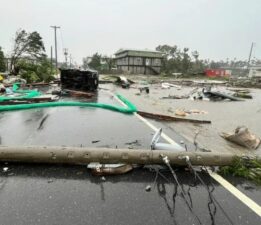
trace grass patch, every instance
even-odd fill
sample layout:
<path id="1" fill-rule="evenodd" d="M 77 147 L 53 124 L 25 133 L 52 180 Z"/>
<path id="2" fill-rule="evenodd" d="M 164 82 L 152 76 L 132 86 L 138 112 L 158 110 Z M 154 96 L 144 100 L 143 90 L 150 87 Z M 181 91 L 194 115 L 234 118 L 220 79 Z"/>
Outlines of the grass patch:
<path id="1" fill-rule="evenodd" d="M 256 158 L 255 159 L 245 158 L 241 158 L 237 157 L 236 159 L 235 157 L 233 164 L 230 166 L 226 166 L 220 167 L 218 173 L 222 175 L 231 175 L 241 177 L 247 178 L 246 179 L 254 181 L 256 184 L 261 185 L 261 160 Z"/>

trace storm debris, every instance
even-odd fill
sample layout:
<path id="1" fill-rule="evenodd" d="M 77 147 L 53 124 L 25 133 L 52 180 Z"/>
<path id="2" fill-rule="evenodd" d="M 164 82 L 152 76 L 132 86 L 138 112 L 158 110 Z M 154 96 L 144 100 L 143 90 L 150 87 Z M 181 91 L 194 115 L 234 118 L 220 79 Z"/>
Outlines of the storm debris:
<path id="1" fill-rule="evenodd" d="M 48 114 L 44 116 L 39 125 L 38 130 L 44 129 L 43 128 L 44 123 L 49 116 L 49 114 Z"/>
<path id="2" fill-rule="evenodd" d="M 191 110 L 186 110 L 184 111 L 188 114 L 208 114 L 208 112 L 203 110 L 193 109 Z"/>
<path id="3" fill-rule="evenodd" d="M 149 185 L 147 185 L 145 189 L 146 192 L 150 192 L 151 190 L 151 186 Z"/>
<path id="4" fill-rule="evenodd" d="M 231 95 L 218 91 L 213 91 L 211 87 L 212 86 L 208 86 L 201 89 L 196 89 L 191 93 L 190 98 L 192 100 L 205 100 L 218 101 L 226 99 L 233 101 L 242 101 L 242 100 Z"/>
<path id="5" fill-rule="evenodd" d="M 72 97 L 80 97 L 87 98 L 91 98 L 95 95 L 94 93 L 79 91 L 72 90 L 66 89 L 63 90 L 63 95 L 66 94 Z"/>
<path id="6" fill-rule="evenodd" d="M 246 157 L 238 158 L 240 157 L 235 157 L 235 158 L 231 165 L 227 166 L 224 166 L 220 167 L 218 172 L 222 175 L 227 175 L 232 174 L 230 175 L 237 176 L 247 178 L 247 179 L 252 180 L 258 184 L 261 185 L 261 163 L 260 159 L 255 158 L 251 157 Z"/>
<path id="7" fill-rule="evenodd" d="M 87 167 L 87 168 L 91 169 L 91 173 L 94 175 L 99 176 L 103 176 L 102 178 L 102 180 L 104 176 L 104 181 L 105 179 L 104 175 L 115 175 L 124 174 L 132 170 L 133 168 L 133 166 L 129 164 L 107 164 L 93 163 L 89 163 Z"/>
<path id="8" fill-rule="evenodd" d="M 165 115 L 152 113 L 141 111 L 137 111 L 138 114 L 144 117 L 145 117 L 157 120 L 168 121 L 178 121 L 183 122 L 200 123 L 211 123 L 211 121 L 207 120 L 200 120 L 187 118 L 183 118 L 174 116 Z"/>
<path id="9" fill-rule="evenodd" d="M 179 91 L 181 88 L 181 86 L 169 83 L 165 82 L 164 81 L 161 85 L 162 89 L 168 89 L 172 87 L 174 87 L 178 89 Z"/>
<path id="10" fill-rule="evenodd" d="M 141 94 L 144 90 L 148 95 L 150 91 L 149 88 L 149 87 L 140 87 L 139 89 Z"/>
<path id="11" fill-rule="evenodd" d="M 248 128 L 244 127 L 245 126 L 240 126 L 235 129 L 234 133 L 227 133 L 223 132 L 219 135 L 227 140 L 237 144 L 248 148 L 249 149 L 257 149 L 260 144 L 261 141 L 260 138 L 258 138 L 253 134 L 249 132 Z"/>
<path id="12" fill-rule="evenodd" d="M 122 88 L 129 88 L 131 84 L 136 83 L 131 80 L 126 78 L 127 77 L 121 76 L 115 76 L 116 80 L 117 79 L 115 83 L 119 85 L 121 85 Z"/>
<path id="13" fill-rule="evenodd" d="M 235 97 L 248 99 L 252 99 L 253 98 L 251 94 L 246 93 L 242 92 L 237 92 L 232 95 Z"/>
<path id="14" fill-rule="evenodd" d="M 186 99 L 190 97 L 187 95 L 168 95 L 170 96 L 165 96 L 160 99 Z"/>
<path id="15" fill-rule="evenodd" d="M 140 144 L 139 140 L 135 140 L 135 141 L 125 143 L 126 145 L 130 145 L 141 146 L 141 142 Z"/>
<path id="16" fill-rule="evenodd" d="M 177 151 L 177 152 L 181 151 L 185 151 L 185 150 L 182 146 L 177 143 L 167 144 L 169 143 L 163 143 L 159 142 L 159 141 L 161 137 L 162 132 L 162 128 L 160 128 L 160 129 L 156 131 L 152 139 L 151 144 L 151 150 L 164 150 Z"/>
<path id="17" fill-rule="evenodd" d="M 175 115 L 185 117 L 186 116 L 186 112 L 185 111 L 181 109 L 177 109 L 176 111 L 175 109 Z"/>

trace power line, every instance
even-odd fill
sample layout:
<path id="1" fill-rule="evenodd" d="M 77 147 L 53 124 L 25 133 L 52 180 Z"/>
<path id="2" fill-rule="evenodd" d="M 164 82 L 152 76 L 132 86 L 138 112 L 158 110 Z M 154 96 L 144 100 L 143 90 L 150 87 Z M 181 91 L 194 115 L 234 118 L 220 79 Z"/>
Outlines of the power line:
<path id="1" fill-rule="evenodd" d="M 62 33 L 62 29 L 59 30 L 60 32 L 59 31 L 60 35 L 62 48 L 63 49 L 67 46 L 64 45 L 64 41 Z"/>

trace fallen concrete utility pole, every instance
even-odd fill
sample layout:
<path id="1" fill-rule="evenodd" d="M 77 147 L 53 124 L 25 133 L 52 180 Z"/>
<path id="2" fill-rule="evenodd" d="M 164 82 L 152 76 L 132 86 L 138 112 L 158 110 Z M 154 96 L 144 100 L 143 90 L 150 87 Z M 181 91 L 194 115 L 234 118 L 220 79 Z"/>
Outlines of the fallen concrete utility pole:
<path id="1" fill-rule="evenodd" d="M 190 122 L 195 123 L 211 123 L 211 121 L 207 120 L 200 120 L 185 118 L 176 117 L 172 116 L 157 114 L 146 112 L 141 111 L 137 111 L 138 114 L 144 117 L 145 117 L 157 120 L 172 121 Z"/>
<path id="2" fill-rule="evenodd" d="M 235 156 L 243 157 L 242 155 L 213 153 L 207 152 L 180 152 L 156 150 L 140 150 L 118 149 L 112 149 L 69 147 L 31 146 L 25 147 L 19 146 L 0 146 L 0 161 L 5 162 L 14 162 L 37 163 L 67 164 L 87 164 L 93 162 L 98 162 L 102 164 L 113 164 L 117 163 L 138 164 L 164 164 L 162 157 L 166 156 L 170 159 L 170 164 L 175 165 L 187 165 L 185 157 L 188 156 L 192 165 L 218 166 L 231 165 Z"/>

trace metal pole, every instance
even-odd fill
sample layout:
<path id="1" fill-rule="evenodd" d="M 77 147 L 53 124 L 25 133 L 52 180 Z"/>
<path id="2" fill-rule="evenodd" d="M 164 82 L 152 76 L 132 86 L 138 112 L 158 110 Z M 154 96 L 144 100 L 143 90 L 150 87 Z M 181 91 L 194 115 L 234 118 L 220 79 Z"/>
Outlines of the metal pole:
<path id="1" fill-rule="evenodd" d="M 251 46 L 248 60 L 248 64 L 247 68 L 249 69 L 250 65 L 250 62 L 252 54 L 253 47 L 254 43 L 252 42 Z"/>
<path id="2" fill-rule="evenodd" d="M 246 157 L 246 155 L 239 155 L 228 153 L 225 154 L 208 152 L 178 152 L 174 150 L 169 151 L 157 150 L 140 150 L 93 148 L 67 147 L 35 146 L 0 146 L 0 161 L 7 162 L 18 162 L 37 163 L 68 164 L 87 164 L 91 162 L 97 162 L 105 164 L 123 163 L 130 164 L 164 164 L 162 157 L 166 156 L 169 158 L 171 165 L 187 165 L 186 158 L 188 156 L 192 165 L 218 166 L 231 165 L 235 157 Z"/>
<path id="3" fill-rule="evenodd" d="M 54 28 L 54 32 L 55 44 L 55 59 L 56 71 L 58 68 L 58 62 L 57 47 L 57 32 L 56 34 L 57 29 L 61 28 L 58 26 L 52 26 L 50 27 Z"/>

